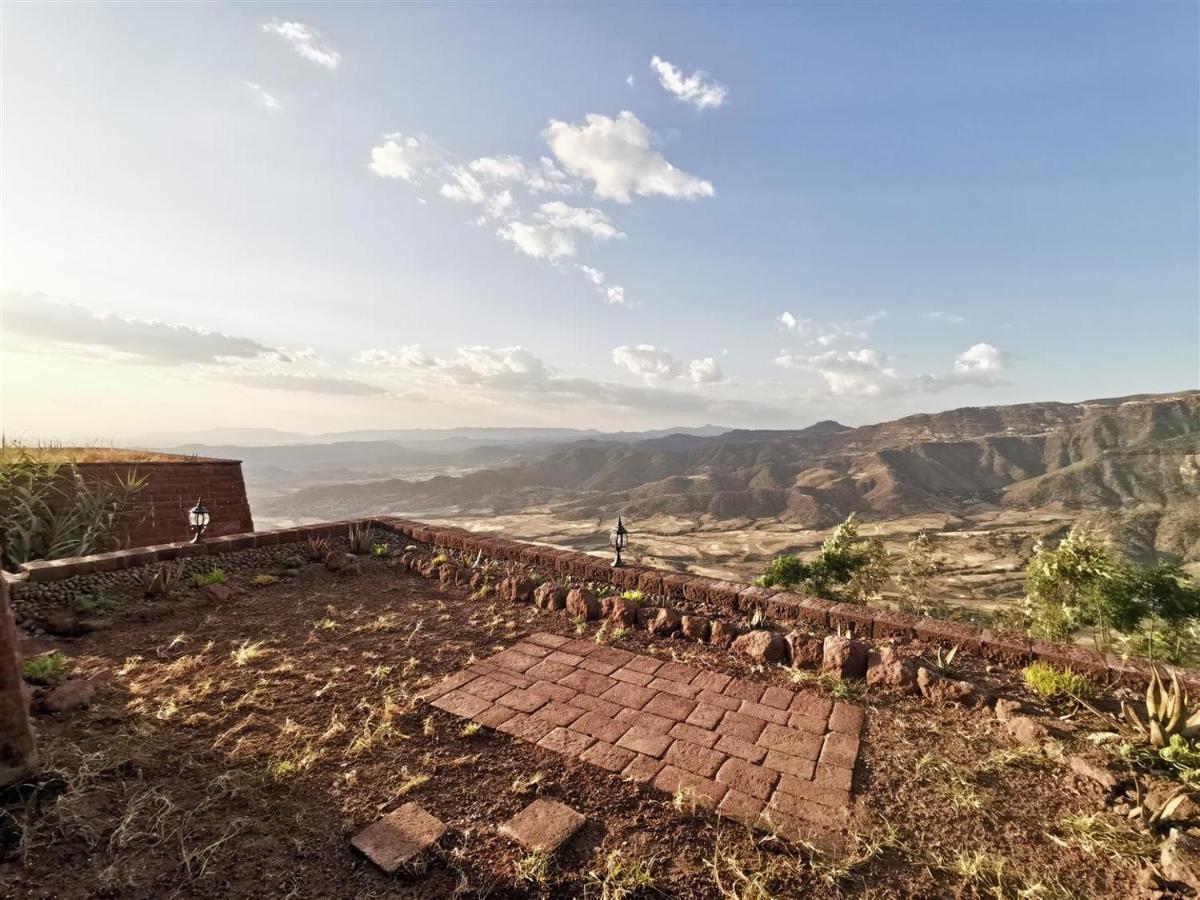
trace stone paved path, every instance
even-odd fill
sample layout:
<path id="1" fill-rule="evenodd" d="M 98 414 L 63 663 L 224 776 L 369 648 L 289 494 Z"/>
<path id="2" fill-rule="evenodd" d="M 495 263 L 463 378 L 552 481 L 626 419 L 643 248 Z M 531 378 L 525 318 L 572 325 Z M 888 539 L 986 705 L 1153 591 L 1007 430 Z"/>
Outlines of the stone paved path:
<path id="1" fill-rule="evenodd" d="M 768 687 L 725 675 L 585 641 L 540 632 L 491 657 L 450 676 L 421 695 L 434 706 L 537 745 L 674 794 L 679 788 L 689 788 L 698 803 L 736 821 L 837 850 L 847 820 L 851 787 L 864 713 L 860 707 L 833 701 L 814 692 Z"/>

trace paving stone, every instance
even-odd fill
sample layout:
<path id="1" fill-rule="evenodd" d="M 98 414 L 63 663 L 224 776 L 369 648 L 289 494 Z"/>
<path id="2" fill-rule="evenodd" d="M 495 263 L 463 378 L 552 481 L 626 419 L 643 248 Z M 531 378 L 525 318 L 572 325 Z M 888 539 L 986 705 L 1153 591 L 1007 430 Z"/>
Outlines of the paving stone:
<path id="1" fill-rule="evenodd" d="M 551 701 L 534 713 L 534 717 L 543 719 L 559 727 L 566 727 L 586 713 L 584 709 L 557 701 Z"/>
<path id="2" fill-rule="evenodd" d="M 685 721 L 687 724 L 711 730 L 720 722 L 726 711 L 720 707 L 699 703 L 694 710 L 690 713 Z"/>
<path id="3" fill-rule="evenodd" d="M 632 725 L 617 742 L 617 746 L 652 757 L 662 757 L 674 741 L 674 739 L 662 734 L 657 733 L 638 725 Z"/>
<path id="4" fill-rule="evenodd" d="M 642 711 L 656 715 L 679 722 L 685 721 L 698 704 L 693 701 L 670 694 L 659 693 L 642 707 Z"/>
<path id="5" fill-rule="evenodd" d="M 554 800 L 539 798 L 499 827 L 500 832 L 511 838 L 527 850 L 553 854 L 579 830 L 586 820 L 584 816 L 566 805 Z"/>
<path id="6" fill-rule="evenodd" d="M 655 778 L 654 785 L 657 789 L 673 795 L 685 788 L 690 790 L 695 798 L 697 805 L 711 810 L 717 807 L 727 791 L 727 787 L 712 780 L 668 764 L 664 766 Z"/>
<path id="7" fill-rule="evenodd" d="M 517 688 L 511 690 L 497 700 L 500 704 L 524 713 L 532 713 L 547 703 L 546 697 L 537 694 L 528 689 L 521 689 Z"/>
<path id="8" fill-rule="evenodd" d="M 675 724 L 668 733 L 670 736 L 690 742 L 706 748 L 712 748 L 717 742 L 720 736 L 710 730 L 680 722 Z"/>
<path id="9" fill-rule="evenodd" d="M 538 746 L 569 756 L 578 756 L 593 743 L 594 739 L 589 736 L 561 727 L 555 727 L 537 742 Z"/>
<path id="10" fill-rule="evenodd" d="M 645 784 L 653 781 L 665 764 L 660 759 L 641 753 L 635 753 L 634 757 L 622 772 L 622 777 L 638 783 Z"/>
<path id="11" fill-rule="evenodd" d="M 627 683 L 620 683 L 612 687 L 600 697 L 628 708 L 641 709 L 652 699 L 657 696 L 656 692 L 650 689 Z"/>
<path id="12" fill-rule="evenodd" d="M 765 802 L 770 798 L 779 778 L 779 774 L 774 771 L 738 758 L 728 758 L 716 773 L 715 780 L 745 794 Z"/>
<path id="13" fill-rule="evenodd" d="M 700 693 L 700 689 L 694 686 L 663 678 L 656 676 L 647 686 L 655 690 L 667 693 L 687 699 L 691 699 L 696 697 Z"/>
<path id="14" fill-rule="evenodd" d="M 732 681 L 732 677 L 723 673 L 709 672 L 701 672 L 692 680 L 691 684 L 702 689 L 719 693 Z"/>
<path id="15" fill-rule="evenodd" d="M 442 838 L 446 830 L 445 824 L 427 812 L 415 802 L 409 802 L 356 834 L 351 841 L 352 845 L 389 875 L 403 865 L 412 861 Z"/>
<path id="16" fill-rule="evenodd" d="M 836 848 L 842 841 L 863 722 L 862 709 L 809 691 L 797 692 L 782 686 L 770 687 L 602 645 L 539 633 L 434 685 L 420 695 L 438 707 L 522 740 L 673 794 L 684 787 L 696 796 L 697 803 L 743 824 L 775 830 L 789 840 Z"/>
<path id="17" fill-rule="evenodd" d="M 719 814 L 748 826 L 754 826 L 758 821 L 759 817 L 765 806 L 762 800 L 742 793 L 734 788 L 729 788 L 717 808 Z"/>
<path id="18" fill-rule="evenodd" d="M 761 763 L 768 756 L 768 751 L 756 744 L 730 735 L 720 735 L 714 748 L 733 757 L 740 758 L 752 763 Z"/>
<path id="19" fill-rule="evenodd" d="M 602 740 L 598 740 L 581 754 L 580 758 L 585 761 L 598 766 L 612 772 L 621 772 L 639 755 L 634 752 L 614 745 Z"/>
<path id="20" fill-rule="evenodd" d="M 676 739 L 662 757 L 668 764 L 695 774 L 710 778 L 715 775 L 721 765 L 727 758 L 725 754 L 684 740 Z"/>

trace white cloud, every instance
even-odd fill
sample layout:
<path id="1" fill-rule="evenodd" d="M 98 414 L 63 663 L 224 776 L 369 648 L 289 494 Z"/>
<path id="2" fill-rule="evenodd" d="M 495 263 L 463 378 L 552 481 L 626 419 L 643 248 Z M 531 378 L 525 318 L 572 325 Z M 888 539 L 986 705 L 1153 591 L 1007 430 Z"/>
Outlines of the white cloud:
<path id="1" fill-rule="evenodd" d="M 631 87 L 635 87 L 635 75 L 631 73 L 631 74 L 627 76 L 626 81 L 627 85 Z"/>
<path id="2" fill-rule="evenodd" d="M 869 337 L 868 328 L 886 316 L 886 312 L 882 310 L 855 320 L 822 322 L 809 318 L 798 318 L 786 310 L 778 319 L 784 328 L 794 333 L 808 344 L 828 347 L 840 341 L 847 340 L 863 341 Z"/>
<path id="3" fill-rule="evenodd" d="M 437 365 L 437 360 L 423 349 L 421 345 L 415 344 L 400 348 L 396 352 L 379 349 L 370 349 L 362 351 L 355 356 L 352 361 L 361 364 L 380 366 L 416 368 L 430 368 Z"/>
<path id="4" fill-rule="evenodd" d="M 836 397 L 887 397 L 916 392 L 933 393 L 964 385 L 991 386 L 1002 384 L 999 374 L 1005 367 L 1007 355 L 991 344 L 978 344 L 956 356 L 952 371 L 942 374 L 901 375 L 887 355 L 870 348 L 842 351 L 833 350 L 809 355 L 781 350 L 774 362 L 784 368 L 813 371 L 821 377 L 829 394 Z"/>
<path id="5" fill-rule="evenodd" d="M 341 54 L 327 45 L 321 40 L 320 33 L 311 27 L 300 22 L 281 22 L 277 19 L 262 25 L 262 30 L 267 33 L 276 35 L 286 40 L 299 55 L 313 63 L 331 71 L 337 68 L 342 58 Z"/>
<path id="6" fill-rule="evenodd" d="M 624 237 L 623 233 L 616 229 L 603 211 L 593 208 L 573 207 L 562 201 L 552 201 L 542 204 L 529 222 L 511 222 L 500 227 L 496 233 L 513 244 L 520 251 L 532 257 L 552 261 L 577 255 L 577 235 L 583 235 L 602 241 Z"/>
<path id="7" fill-rule="evenodd" d="M 715 191 L 711 183 L 674 167 L 652 148 L 653 134 L 632 112 L 624 111 L 615 118 L 593 113 L 586 116 L 586 124 L 579 125 L 555 120 L 550 121 L 543 134 L 555 157 L 565 170 L 572 175 L 593 181 L 596 196 L 628 204 L 634 194 L 641 196 L 658 195 L 679 199 L 712 196 Z"/>
<path id="8" fill-rule="evenodd" d="M 527 165 L 519 156 L 507 155 L 505 156 L 482 157 L 470 162 L 467 168 L 483 182 L 500 184 L 509 183 L 522 185 L 532 193 L 551 193 L 570 194 L 579 192 L 580 185 L 560 169 L 548 157 L 541 157 L 536 165 Z"/>
<path id="9" fill-rule="evenodd" d="M 1005 370 L 1008 356 L 1002 351 L 993 345 L 981 342 L 972 346 L 957 356 L 955 360 L 954 367 L 957 372 L 971 374 L 993 374 Z"/>
<path id="10" fill-rule="evenodd" d="M 964 324 L 966 320 L 963 316 L 953 313 L 938 311 L 932 311 L 925 314 L 925 318 L 931 320 L 955 325 Z"/>
<path id="11" fill-rule="evenodd" d="M 282 106 L 276 98 L 258 83 L 250 82 L 246 82 L 246 86 L 252 93 L 257 103 L 265 109 L 272 112 L 277 112 L 282 110 Z"/>
<path id="12" fill-rule="evenodd" d="M 563 375 L 546 366 L 540 358 L 523 347 L 468 346 L 458 348 L 450 358 L 435 358 L 432 365 L 400 365 L 406 389 L 420 388 L 426 393 L 467 402 L 489 402 L 510 407 L 518 403 L 528 407 L 577 407 L 581 404 L 623 412 L 630 411 L 650 413 L 708 415 L 723 418 L 779 418 L 785 414 L 781 408 L 762 403 L 728 400 L 698 392 L 674 390 L 653 386 L 628 385 Z M 698 372 L 710 382 L 714 376 L 706 360 L 700 360 Z M 402 351 L 392 355 L 397 358 L 403 355 Z"/>
<path id="13" fill-rule="evenodd" d="M 0 305 L 3 309 L 3 324 L 5 331 L 54 345 L 75 347 L 87 351 L 107 353 L 117 361 L 161 365 L 178 365 L 192 363 L 216 363 L 228 358 L 289 360 L 284 353 L 252 339 L 232 336 L 185 324 L 172 324 L 160 321 L 120 316 L 112 313 L 96 313 L 81 305 L 54 301 L 41 294 L 0 291 Z"/>
<path id="14" fill-rule="evenodd" d="M 577 266 L 588 281 L 595 285 L 606 302 L 613 305 L 629 305 L 626 300 L 623 286 L 608 283 L 605 273 L 587 265 L 581 264 Z"/>
<path id="15" fill-rule="evenodd" d="M 678 359 L 669 351 L 647 344 L 630 346 L 619 346 L 612 351 L 613 361 L 644 380 L 648 384 L 654 384 L 660 381 L 669 381 L 686 377 L 696 384 L 711 384 L 723 381 L 724 376 L 714 359 L 710 358 L 699 359 L 686 363 Z"/>
<path id="16" fill-rule="evenodd" d="M 695 70 L 690 76 L 684 76 L 682 70 L 657 56 L 653 56 L 650 66 L 657 73 L 659 81 L 663 88 L 680 100 L 689 103 L 699 109 L 720 107 L 725 101 L 728 91 L 726 87 L 717 82 L 708 80 L 706 72 Z"/>
<path id="17" fill-rule="evenodd" d="M 443 169 L 444 165 L 440 152 L 427 135 L 406 136 L 397 132 L 385 136 L 383 144 L 372 149 L 369 167 L 372 172 L 380 177 L 398 179 L 414 184 L 419 184 Z"/>

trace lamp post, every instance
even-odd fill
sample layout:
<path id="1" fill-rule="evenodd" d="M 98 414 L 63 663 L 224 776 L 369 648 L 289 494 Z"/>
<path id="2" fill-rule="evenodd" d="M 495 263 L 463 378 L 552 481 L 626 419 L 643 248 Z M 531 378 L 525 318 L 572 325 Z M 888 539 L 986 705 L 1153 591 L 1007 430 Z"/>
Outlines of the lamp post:
<path id="1" fill-rule="evenodd" d="M 610 534 L 610 544 L 615 552 L 615 557 L 611 567 L 615 568 L 622 567 L 623 564 L 621 556 L 622 551 L 626 548 L 628 531 L 623 524 L 622 518 L 620 516 L 616 527 Z"/>
<path id="2" fill-rule="evenodd" d="M 197 503 L 188 513 L 188 517 L 189 527 L 193 535 L 191 543 L 197 543 L 208 526 L 210 519 L 209 510 L 203 505 L 202 501 L 198 499 Z"/>

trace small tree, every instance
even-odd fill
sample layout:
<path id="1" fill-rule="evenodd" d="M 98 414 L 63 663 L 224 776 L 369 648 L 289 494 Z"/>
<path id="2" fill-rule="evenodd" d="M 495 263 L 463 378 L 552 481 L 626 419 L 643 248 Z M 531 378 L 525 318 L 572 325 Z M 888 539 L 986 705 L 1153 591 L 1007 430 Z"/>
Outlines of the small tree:
<path id="1" fill-rule="evenodd" d="M 1200 616 L 1200 590 L 1182 568 L 1175 564 L 1158 563 L 1130 570 L 1128 589 L 1131 600 L 1125 619 L 1116 624 L 1122 631 L 1133 632 L 1145 622 L 1145 653 L 1152 659 L 1161 658 L 1168 662 L 1182 663 L 1195 655 L 1195 636 L 1191 623 Z"/>
<path id="2" fill-rule="evenodd" d="M 1032 623 L 1031 632 L 1036 636 L 1052 640 L 1065 640 L 1077 629 L 1086 625 L 1099 626 L 1101 645 L 1107 645 L 1114 620 L 1127 621 L 1129 599 L 1127 569 L 1095 533 L 1086 527 L 1075 526 L 1057 547 L 1051 548 L 1039 541 L 1026 572 L 1026 607 Z"/>
<path id="3" fill-rule="evenodd" d="M 927 532 L 922 531 L 908 544 L 897 579 L 902 595 L 902 605 L 926 615 L 933 605 L 928 602 L 929 585 L 942 569 L 940 560 L 936 557 L 934 544 Z"/>
<path id="4" fill-rule="evenodd" d="M 856 602 L 865 603 L 880 596 L 882 589 L 890 577 L 890 559 L 882 540 L 875 536 L 857 547 L 858 559 L 845 590 L 847 598 Z"/>
<path id="5" fill-rule="evenodd" d="M 784 554 L 773 558 L 755 583 L 764 587 L 771 587 L 775 586 L 791 588 L 801 584 L 807 580 L 811 573 L 811 568 L 796 556 Z"/>

